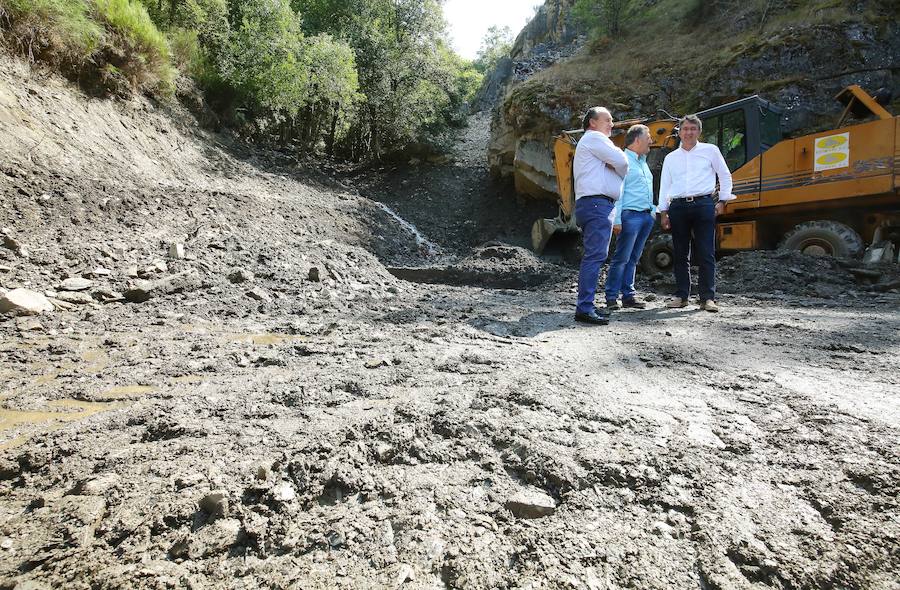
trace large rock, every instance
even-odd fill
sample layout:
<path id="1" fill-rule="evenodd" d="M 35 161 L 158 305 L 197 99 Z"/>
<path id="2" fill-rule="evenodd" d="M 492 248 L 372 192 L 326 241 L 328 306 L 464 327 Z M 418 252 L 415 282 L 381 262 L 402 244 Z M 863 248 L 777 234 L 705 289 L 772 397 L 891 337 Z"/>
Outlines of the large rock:
<path id="1" fill-rule="evenodd" d="M 506 501 L 505 507 L 513 513 L 516 517 L 528 519 L 540 518 L 552 514 L 556 509 L 556 503 L 554 499 L 545 493 L 534 490 L 526 490 L 515 494 Z"/>
<path id="2" fill-rule="evenodd" d="M 11 313 L 19 315 L 38 315 L 42 313 L 48 312 L 54 309 L 50 301 L 42 294 L 22 288 L 18 288 L 8 292 L 0 296 L 0 313 Z"/>
<path id="3" fill-rule="evenodd" d="M 124 293 L 124 298 L 131 303 L 144 302 L 156 296 L 196 290 L 201 286 L 202 280 L 199 272 L 195 268 L 177 274 L 168 276 L 158 280 L 136 280 L 130 283 L 128 288 Z"/>

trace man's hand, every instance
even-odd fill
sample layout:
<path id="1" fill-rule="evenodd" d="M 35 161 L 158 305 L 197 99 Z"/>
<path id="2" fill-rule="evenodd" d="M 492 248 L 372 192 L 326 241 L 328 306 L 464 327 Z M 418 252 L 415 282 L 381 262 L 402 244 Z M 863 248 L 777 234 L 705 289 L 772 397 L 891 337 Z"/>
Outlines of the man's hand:
<path id="1" fill-rule="evenodd" d="M 720 201 L 715 204 L 715 215 L 717 216 L 722 215 L 725 211 L 725 203 Z"/>
<path id="2" fill-rule="evenodd" d="M 621 224 L 616 224 L 618 225 L 614 225 L 612 229 L 613 235 L 618 236 L 620 233 L 622 228 Z"/>
<path id="3" fill-rule="evenodd" d="M 661 216 L 660 221 L 661 227 L 663 230 L 668 231 L 671 229 L 671 223 L 668 215 L 665 211 L 660 213 Z"/>

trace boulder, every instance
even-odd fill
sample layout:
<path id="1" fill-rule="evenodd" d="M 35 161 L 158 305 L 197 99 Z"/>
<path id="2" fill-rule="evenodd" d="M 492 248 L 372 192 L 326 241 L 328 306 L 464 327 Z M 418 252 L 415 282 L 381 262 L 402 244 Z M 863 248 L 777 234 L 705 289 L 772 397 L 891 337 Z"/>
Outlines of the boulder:
<path id="1" fill-rule="evenodd" d="M 39 293 L 23 288 L 19 288 L 8 292 L 0 296 L 0 313 L 12 313 L 18 315 L 37 315 L 54 310 L 53 306 L 45 296 Z"/>
<path id="2" fill-rule="evenodd" d="M 552 514 L 556 509 L 556 501 L 548 495 L 542 492 L 535 490 L 527 490 L 515 494 L 506 501 L 505 507 L 513 513 L 518 518 L 530 519 L 539 518 Z"/>

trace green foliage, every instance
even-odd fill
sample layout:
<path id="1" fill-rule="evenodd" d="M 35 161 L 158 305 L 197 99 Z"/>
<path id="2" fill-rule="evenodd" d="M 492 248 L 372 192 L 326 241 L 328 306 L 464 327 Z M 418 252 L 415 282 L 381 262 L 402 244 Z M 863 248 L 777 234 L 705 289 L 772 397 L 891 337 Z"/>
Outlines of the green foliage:
<path id="1" fill-rule="evenodd" d="M 108 39 L 117 51 L 108 59 L 136 88 L 149 89 L 159 88 L 165 92 L 172 90 L 174 72 L 172 67 L 169 46 L 166 37 L 158 30 L 141 4 L 127 0 L 94 0 L 99 21 L 105 24 L 108 32 Z"/>
<path id="2" fill-rule="evenodd" d="M 502 58 L 509 55 L 513 44 L 513 35 L 511 29 L 507 26 L 500 27 L 495 25 L 489 28 L 482 40 L 474 66 L 480 73 L 485 73 L 493 69 L 497 62 Z"/>
<path id="3" fill-rule="evenodd" d="M 27 55 L 67 67 L 81 83 L 98 83 L 110 91 L 124 93 L 132 89 L 164 93 L 172 90 L 175 73 L 192 77 L 222 118 L 258 138 L 293 143 L 363 159 L 403 150 L 408 143 L 425 144 L 428 137 L 465 122 L 470 101 L 481 82 L 482 75 L 507 49 L 512 37 L 509 30 L 495 29 L 476 64 L 462 59 L 447 48 L 441 0 L 0 0 L 0 25 Z"/>
<path id="4" fill-rule="evenodd" d="M 73 67 L 89 59 L 103 40 L 103 29 L 91 18 L 90 5 L 86 0 L 0 0 L 0 26 L 8 30 L 9 36 L 30 59 L 44 59 L 55 62 L 67 67 Z"/>
<path id="5" fill-rule="evenodd" d="M 624 16 L 632 0 L 576 0 L 573 10 L 574 17 L 595 36 L 602 34 L 616 35 L 620 33 Z"/>

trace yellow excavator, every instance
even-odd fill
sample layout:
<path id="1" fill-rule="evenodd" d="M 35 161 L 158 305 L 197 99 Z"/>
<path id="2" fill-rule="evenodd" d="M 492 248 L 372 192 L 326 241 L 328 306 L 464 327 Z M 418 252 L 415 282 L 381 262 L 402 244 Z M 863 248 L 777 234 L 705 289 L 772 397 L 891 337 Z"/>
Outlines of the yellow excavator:
<path id="1" fill-rule="evenodd" d="M 725 213 L 718 219 L 717 242 L 720 252 L 782 247 L 808 254 L 863 258 L 866 262 L 897 261 L 900 248 L 900 118 L 883 108 L 890 96 L 882 92 L 873 97 L 857 85 L 849 86 L 835 96 L 845 107 L 836 128 L 785 140 L 780 127 L 782 109 L 755 95 L 697 113 L 703 122 L 703 141 L 718 145 L 733 175 L 735 200 L 727 202 Z M 531 227 L 534 251 L 541 253 L 555 233 L 578 231 L 574 220 L 574 182 L 572 169 L 575 147 L 583 131 L 563 131 L 554 141 L 553 153 L 559 199 L 559 217 L 539 220 Z M 648 160 L 658 193 L 659 175 L 665 155 L 678 147 L 677 119 L 669 116 L 652 120 L 628 120 L 615 124 L 612 139 L 622 148 L 626 129 L 637 122 L 649 126 L 653 142 Z M 670 270 L 672 262 L 671 236 L 657 232 L 645 248 L 642 265 L 648 273 Z"/>

